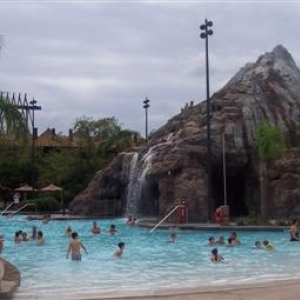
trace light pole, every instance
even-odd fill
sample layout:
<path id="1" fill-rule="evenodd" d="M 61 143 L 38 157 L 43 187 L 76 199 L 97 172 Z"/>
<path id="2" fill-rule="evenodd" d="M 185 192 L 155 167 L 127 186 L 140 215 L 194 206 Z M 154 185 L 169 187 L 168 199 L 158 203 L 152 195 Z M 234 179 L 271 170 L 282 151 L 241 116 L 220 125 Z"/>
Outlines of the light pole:
<path id="1" fill-rule="evenodd" d="M 207 214 L 208 220 L 211 220 L 212 213 L 211 192 L 211 147 L 210 126 L 210 107 L 209 84 L 209 69 L 208 46 L 208 37 L 213 34 L 213 30 L 209 28 L 213 26 L 213 22 L 206 19 L 205 18 L 205 23 L 200 26 L 201 33 L 200 36 L 203 39 L 205 39 L 206 59 L 206 77 L 207 109 Z"/>
<path id="2" fill-rule="evenodd" d="M 35 110 L 41 110 L 41 107 L 36 105 L 37 103 L 37 102 L 33 97 L 33 100 L 29 102 L 30 106 L 29 107 L 32 111 L 32 161 L 31 172 L 32 179 L 31 177 L 32 183 L 31 183 L 34 190 L 35 186 L 35 148 L 35 114 Z M 26 99 L 26 94 L 25 97 Z"/>
<path id="3" fill-rule="evenodd" d="M 224 206 L 227 206 L 227 188 L 226 171 L 226 154 L 225 137 L 225 133 L 223 130 L 222 135 L 222 144 L 223 162 L 223 174 L 224 196 Z"/>
<path id="4" fill-rule="evenodd" d="M 146 98 L 143 102 L 144 106 L 143 104 L 143 108 L 145 109 L 145 133 L 146 145 L 148 142 L 148 109 L 150 106 L 149 102 L 151 101 L 146 97 Z"/>

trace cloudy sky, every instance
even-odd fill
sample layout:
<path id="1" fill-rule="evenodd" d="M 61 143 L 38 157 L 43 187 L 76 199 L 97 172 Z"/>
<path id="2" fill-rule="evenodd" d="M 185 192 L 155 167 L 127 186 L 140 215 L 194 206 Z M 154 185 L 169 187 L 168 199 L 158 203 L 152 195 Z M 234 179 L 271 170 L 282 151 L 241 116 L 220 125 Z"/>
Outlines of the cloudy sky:
<path id="1" fill-rule="evenodd" d="M 35 98 L 43 109 L 35 114 L 36 124 L 40 133 L 48 127 L 55 127 L 57 132 L 67 133 L 69 128 L 73 127 L 75 119 L 84 116 L 96 119 L 115 116 L 124 128 L 140 131 L 144 136 L 144 120 L 145 112 L 142 107 L 142 102 L 147 96 L 150 100 L 149 117 L 149 131 L 157 129 L 173 116 L 178 113 L 186 101 L 200 102 L 206 98 L 205 81 L 205 42 L 199 38 L 200 31 L 199 27 L 206 18 L 214 22 L 214 34 L 209 41 L 211 94 L 220 88 L 245 64 L 256 60 L 259 55 L 271 50 L 278 44 L 284 45 L 300 66 L 300 46 L 299 31 L 300 1 L 162 1 L 109 1 L 69 0 L 53 1 L 0 0 L 0 33 L 4 37 L 0 60 L 0 89 L 11 93 L 27 93 L 28 100 Z"/>

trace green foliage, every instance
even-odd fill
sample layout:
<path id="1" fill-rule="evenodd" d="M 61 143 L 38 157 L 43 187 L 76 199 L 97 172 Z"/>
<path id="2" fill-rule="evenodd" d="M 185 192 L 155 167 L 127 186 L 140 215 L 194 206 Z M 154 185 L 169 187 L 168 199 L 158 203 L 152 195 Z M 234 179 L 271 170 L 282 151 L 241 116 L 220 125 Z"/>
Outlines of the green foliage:
<path id="1" fill-rule="evenodd" d="M 0 133 L 10 134 L 10 137 L 12 136 L 11 134 L 16 134 L 17 138 L 28 134 L 29 133 L 27 125 L 25 120 L 21 114 L 18 110 L 18 109 L 8 102 L 2 97 L 0 97 Z"/>
<path id="2" fill-rule="evenodd" d="M 257 129 L 258 145 L 258 152 L 260 159 L 264 160 L 268 160 L 280 157 L 282 154 L 284 149 L 284 145 L 283 138 L 281 131 L 276 127 L 271 125 L 268 121 L 264 120 L 259 125 Z"/>
<path id="3" fill-rule="evenodd" d="M 142 140 L 139 133 L 129 130 L 123 129 L 114 117 L 101 119 L 95 121 L 91 118 L 84 117 L 76 120 L 74 127 L 74 133 L 73 137 L 79 147 L 63 147 L 47 148 L 35 148 L 35 187 L 44 187 L 52 183 L 63 188 L 63 200 L 66 205 L 80 192 L 84 189 L 92 179 L 97 171 L 106 166 L 117 154 L 133 146 L 137 146 L 141 144 Z M 32 183 L 32 151 L 31 136 L 28 136 L 25 144 L 19 142 L 15 143 L 0 143 L 0 172 L 1 184 L 11 188 L 11 191 L 23 182 Z M 55 196 L 60 203 L 60 192 L 50 194 Z M 43 202 L 40 206 L 44 206 L 44 200 Z"/>
<path id="4" fill-rule="evenodd" d="M 22 206 L 26 204 L 35 204 L 37 208 L 38 211 L 43 212 L 54 212 L 59 210 L 60 208 L 60 202 L 58 201 L 53 197 L 44 197 L 42 198 L 32 199 L 20 201 Z M 28 207 L 23 210 L 31 211 L 34 210 L 33 206 L 28 206 Z"/>

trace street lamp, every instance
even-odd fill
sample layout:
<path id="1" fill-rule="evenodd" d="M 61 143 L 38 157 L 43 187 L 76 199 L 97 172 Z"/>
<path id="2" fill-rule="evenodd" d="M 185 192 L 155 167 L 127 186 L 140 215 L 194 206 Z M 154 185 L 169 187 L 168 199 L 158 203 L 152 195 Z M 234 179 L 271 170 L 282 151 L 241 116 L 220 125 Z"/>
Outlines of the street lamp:
<path id="1" fill-rule="evenodd" d="M 213 26 L 213 22 L 206 19 L 205 18 L 205 23 L 200 26 L 200 30 L 202 30 L 200 37 L 205 40 L 206 47 L 206 81 L 207 103 L 207 206 L 208 220 L 210 220 L 212 215 L 211 191 L 211 147 L 210 126 L 210 107 L 209 84 L 209 69 L 208 46 L 208 37 L 213 34 L 213 30 L 209 28 Z"/>
<path id="2" fill-rule="evenodd" d="M 32 167 L 31 171 L 32 181 L 32 186 L 34 189 L 35 185 L 35 170 L 34 172 L 35 164 L 35 126 L 35 113 L 34 115 L 35 110 L 41 110 L 41 107 L 36 105 L 37 103 L 37 102 L 33 97 L 33 100 L 29 102 L 30 106 L 29 107 L 32 111 Z M 25 100 L 26 98 L 26 93 L 25 95 Z"/>
<path id="3" fill-rule="evenodd" d="M 223 182 L 224 188 L 224 206 L 227 206 L 227 187 L 226 165 L 226 154 L 225 137 L 225 131 L 223 131 L 222 134 L 222 145 L 223 163 Z"/>
<path id="4" fill-rule="evenodd" d="M 146 96 L 146 99 L 142 102 L 144 103 L 143 107 L 145 110 L 145 133 L 146 145 L 148 142 L 148 108 L 150 107 L 149 103 L 150 101 Z"/>

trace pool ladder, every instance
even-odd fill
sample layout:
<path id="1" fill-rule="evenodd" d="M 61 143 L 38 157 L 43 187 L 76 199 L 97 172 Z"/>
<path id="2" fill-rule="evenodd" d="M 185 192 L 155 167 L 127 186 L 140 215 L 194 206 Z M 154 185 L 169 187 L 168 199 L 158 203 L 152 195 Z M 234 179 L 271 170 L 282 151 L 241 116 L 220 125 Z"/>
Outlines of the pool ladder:
<path id="1" fill-rule="evenodd" d="M 172 210 L 160 221 L 149 231 L 151 233 L 158 227 L 168 218 L 179 208 L 186 208 L 186 206 L 184 205 L 179 205 L 175 207 L 174 206 L 173 210 Z"/>

